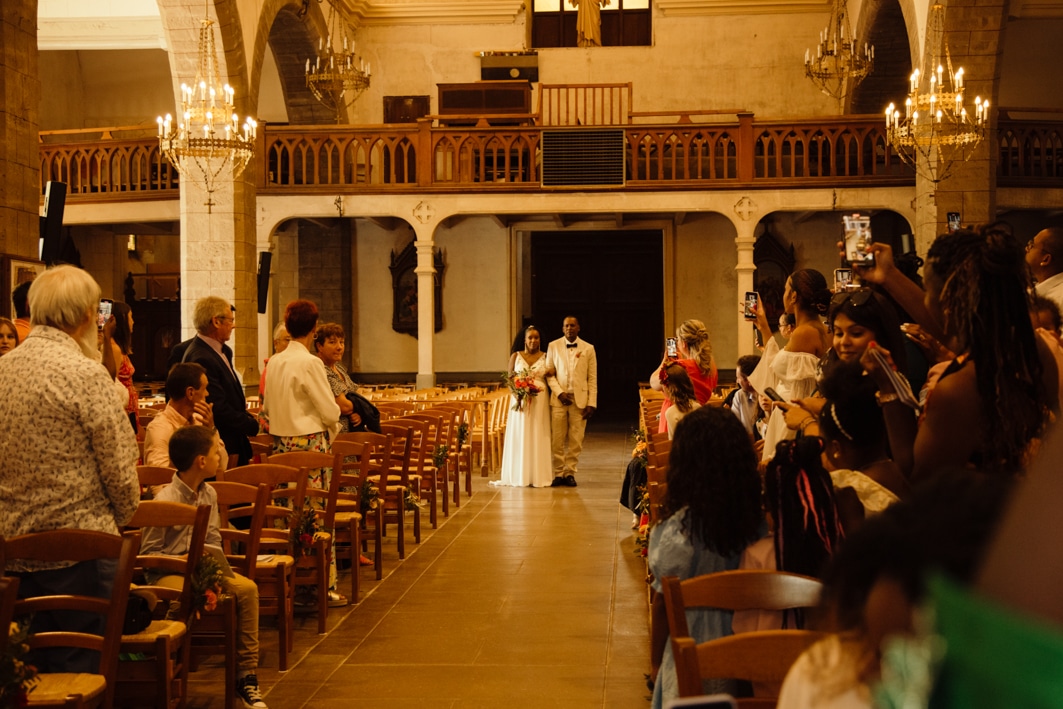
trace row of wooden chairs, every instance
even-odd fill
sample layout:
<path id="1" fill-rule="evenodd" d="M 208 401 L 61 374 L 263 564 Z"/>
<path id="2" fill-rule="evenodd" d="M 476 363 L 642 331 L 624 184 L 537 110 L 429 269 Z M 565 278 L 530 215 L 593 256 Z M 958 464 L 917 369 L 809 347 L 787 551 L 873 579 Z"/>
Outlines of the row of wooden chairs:
<path id="1" fill-rule="evenodd" d="M 715 678 L 728 678 L 779 686 L 798 656 L 813 644 L 825 638 L 825 633 L 806 630 L 764 630 L 741 633 L 699 643 L 691 637 L 686 614 L 689 609 L 703 607 L 735 611 L 756 610 L 781 611 L 810 608 L 818 605 L 823 583 L 816 579 L 791 573 L 762 570 L 738 570 L 708 574 L 685 580 L 672 576 L 661 579 L 671 645 L 676 667 L 679 697 L 691 697 L 703 694 L 702 681 Z M 748 709 L 773 709 L 777 703 L 778 696 L 759 696 L 738 700 L 739 706 Z"/>

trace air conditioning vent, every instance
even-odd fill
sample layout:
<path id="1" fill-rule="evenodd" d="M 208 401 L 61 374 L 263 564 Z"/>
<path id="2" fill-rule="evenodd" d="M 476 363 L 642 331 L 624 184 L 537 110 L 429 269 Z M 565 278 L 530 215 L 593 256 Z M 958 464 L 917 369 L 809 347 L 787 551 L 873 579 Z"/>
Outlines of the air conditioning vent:
<path id="1" fill-rule="evenodd" d="M 571 188 L 621 186 L 625 185 L 625 134 L 623 129 L 567 129 L 565 130 L 542 130 L 542 187 Z"/>

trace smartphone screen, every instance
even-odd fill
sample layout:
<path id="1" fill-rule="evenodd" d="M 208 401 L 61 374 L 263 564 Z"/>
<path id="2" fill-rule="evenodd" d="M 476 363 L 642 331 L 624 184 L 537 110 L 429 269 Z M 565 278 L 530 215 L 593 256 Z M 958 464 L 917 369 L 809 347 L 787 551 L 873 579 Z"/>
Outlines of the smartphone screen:
<path id="1" fill-rule="evenodd" d="M 105 324 L 112 314 L 112 301 L 108 299 L 102 299 L 99 304 L 97 326 L 98 324 L 98 329 L 103 329 Z"/>
<path id="2" fill-rule="evenodd" d="M 784 400 L 773 388 L 767 387 L 763 392 L 764 395 L 777 402 L 783 402 Z"/>
<path id="3" fill-rule="evenodd" d="M 852 287 L 852 270 L 849 268 L 840 268 L 834 270 L 834 291 L 838 292 L 846 290 Z"/>
<path id="4" fill-rule="evenodd" d="M 947 227 L 949 234 L 960 229 L 960 222 L 961 216 L 959 212 L 947 212 Z"/>
<path id="5" fill-rule="evenodd" d="M 666 356 L 670 358 L 674 358 L 678 357 L 677 342 L 676 338 L 667 338 L 666 343 Z"/>
<path id="6" fill-rule="evenodd" d="M 746 292 L 745 295 L 743 315 L 746 320 L 753 321 L 757 320 L 757 314 L 759 306 L 759 294 L 756 292 Z"/>
<path id="7" fill-rule="evenodd" d="M 845 261 L 850 265 L 869 266 L 874 264 L 873 254 L 868 251 L 872 242 L 871 224 L 869 215 L 857 213 L 843 216 Z"/>

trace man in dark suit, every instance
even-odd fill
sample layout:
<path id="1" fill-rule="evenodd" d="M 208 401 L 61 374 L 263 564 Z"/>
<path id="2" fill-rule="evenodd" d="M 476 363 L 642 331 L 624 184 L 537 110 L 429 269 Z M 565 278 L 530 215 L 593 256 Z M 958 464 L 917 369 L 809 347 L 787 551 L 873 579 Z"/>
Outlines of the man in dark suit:
<path id="1" fill-rule="evenodd" d="M 238 464 L 243 465 L 251 461 L 252 453 L 248 437 L 258 434 L 260 424 L 247 410 L 244 389 L 232 365 L 233 352 L 226 343 L 231 337 L 235 321 L 235 309 L 221 297 L 208 296 L 196 302 L 192 319 L 198 335 L 178 346 L 183 348 L 178 361 L 197 363 L 204 367 L 208 381 L 208 402 L 213 405 L 214 422 L 227 451 L 238 456 Z"/>

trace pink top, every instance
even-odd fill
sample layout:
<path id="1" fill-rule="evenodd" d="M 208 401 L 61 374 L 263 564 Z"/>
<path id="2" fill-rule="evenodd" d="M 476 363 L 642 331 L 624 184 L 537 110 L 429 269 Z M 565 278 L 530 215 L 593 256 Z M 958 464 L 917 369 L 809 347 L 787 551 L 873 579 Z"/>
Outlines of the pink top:
<path id="1" fill-rule="evenodd" d="M 717 384 L 718 372 L 714 369 L 708 376 L 703 375 L 696 361 L 689 359 L 679 359 L 674 362 L 683 366 L 692 382 L 697 402 L 703 405 L 709 401 L 713 394 Z M 667 423 L 664 413 L 672 406 L 672 402 L 666 396 L 660 412 L 660 420 L 658 432 L 667 433 Z"/>
<path id="2" fill-rule="evenodd" d="M 128 391 L 129 397 L 125 409 L 126 413 L 133 413 L 138 411 L 138 396 L 132 380 L 135 369 L 127 355 L 124 355 L 117 371 L 117 378 L 119 382 L 125 386 Z"/>

